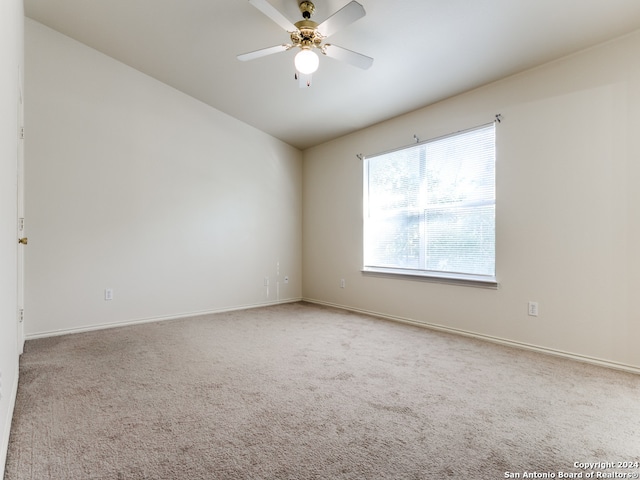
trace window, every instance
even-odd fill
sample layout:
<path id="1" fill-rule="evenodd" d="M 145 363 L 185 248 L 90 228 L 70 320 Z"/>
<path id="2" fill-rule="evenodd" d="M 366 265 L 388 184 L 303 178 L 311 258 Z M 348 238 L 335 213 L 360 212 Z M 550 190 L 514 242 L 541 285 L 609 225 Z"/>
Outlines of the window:
<path id="1" fill-rule="evenodd" d="M 482 282 L 495 285 L 495 126 L 494 123 L 420 143 L 410 147 L 364 158 L 364 271 L 434 277 L 459 281 Z"/>

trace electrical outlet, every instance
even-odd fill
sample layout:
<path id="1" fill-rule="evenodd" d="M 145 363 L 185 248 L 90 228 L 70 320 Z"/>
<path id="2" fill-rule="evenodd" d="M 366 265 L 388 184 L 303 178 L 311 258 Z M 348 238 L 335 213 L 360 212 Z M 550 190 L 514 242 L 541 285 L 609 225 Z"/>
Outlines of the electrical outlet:
<path id="1" fill-rule="evenodd" d="M 263 286 L 268 287 L 269 285 L 269 277 L 266 276 L 264 277 Z"/>
<path id="2" fill-rule="evenodd" d="M 108 288 L 106 289 L 105 290 L 105 294 L 104 298 L 106 302 L 107 301 L 113 300 L 113 289 L 109 288 Z"/>
<path id="3" fill-rule="evenodd" d="M 284 283 L 287 284 L 289 283 L 289 278 L 290 277 L 286 276 L 284 278 Z"/>
<path id="4" fill-rule="evenodd" d="M 346 285 L 345 279 L 341 279 L 340 282 L 340 288 L 344 288 L 343 289 L 347 286 Z"/>
<path id="5" fill-rule="evenodd" d="M 528 315 L 531 316 L 537 317 L 539 312 L 539 309 L 538 302 L 530 301 L 528 303 Z"/>

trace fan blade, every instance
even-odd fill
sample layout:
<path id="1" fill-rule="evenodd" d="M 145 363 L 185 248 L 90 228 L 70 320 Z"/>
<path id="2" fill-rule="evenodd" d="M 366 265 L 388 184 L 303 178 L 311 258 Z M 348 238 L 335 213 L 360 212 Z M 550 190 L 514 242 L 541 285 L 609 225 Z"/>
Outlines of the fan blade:
<path id="1" fill-rule="evenodd" d="M 342 28 L 365 16 L 366 14 L 363 6 L 356 1 L 353 0 L 335 13 L 319 25 L 318 25 L 317 30 L 323 37 L 327 37 L 335 33 Z"/>
<path id="2" fill-rule="evenodd" d="M 335 45 L 325 44 L 322 49 L 322 53 L 329 57 L 345 62 L 362 69 L 369 69 L 373 63 L 373 58 L 355 52 Z"/>
<path id="3" fill-rule="evenodd" d="M 270 47 L 243 54 L 237 55 L 237 59 L 243 61 L 247 61 L 277 53 L 289 50 L 292 46 L 292 45 L 283 44 Z"/>
<path id="4" fill-rule="evenodd" d="M 249 0 L 249 2 L 255 7 L 285 30 L 289 32 L 297 31 L 297 27 L 281 13 L 266 0 Z"/>

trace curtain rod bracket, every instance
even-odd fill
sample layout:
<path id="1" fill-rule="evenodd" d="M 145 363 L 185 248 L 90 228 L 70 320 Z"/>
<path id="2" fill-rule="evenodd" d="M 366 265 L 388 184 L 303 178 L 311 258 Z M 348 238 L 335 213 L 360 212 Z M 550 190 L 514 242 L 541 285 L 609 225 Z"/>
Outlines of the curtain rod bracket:
<path id="1" fill-rule="evenodd" d="M 497 123 L 501 123 L 502 119 L 502 114 L 496 114 L 495 116 L 495 120 Z"/>
<path id="2" fill-rule="evenodd" d="M 418 136 L 414 134 L 413 138 L 415 139 L 416 143 L 419 143 L 420 141 Z"/>
<path id="3" fill-rule="evenodd" d="M 356 155 L 359 160 L 363 160 L 364 156 L 363 154 L 359 153 L 360 154 L 356 154 Z"/>

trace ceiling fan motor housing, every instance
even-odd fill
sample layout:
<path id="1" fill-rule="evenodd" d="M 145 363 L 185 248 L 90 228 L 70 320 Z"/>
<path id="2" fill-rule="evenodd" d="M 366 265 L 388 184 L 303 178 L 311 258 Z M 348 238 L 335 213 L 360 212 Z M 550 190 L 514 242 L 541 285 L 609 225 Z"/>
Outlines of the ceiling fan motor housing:
<path id="1" fill-rule="evenodd" d="M 290 36 L 293 45 L 302 48 L 321 48 L 321 43 L 324 37 L 316 30 L 317 23 L 310 20 L 303 20 L 296 23 L 297 31 L 291 32 Z"/>

